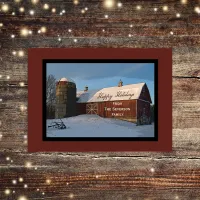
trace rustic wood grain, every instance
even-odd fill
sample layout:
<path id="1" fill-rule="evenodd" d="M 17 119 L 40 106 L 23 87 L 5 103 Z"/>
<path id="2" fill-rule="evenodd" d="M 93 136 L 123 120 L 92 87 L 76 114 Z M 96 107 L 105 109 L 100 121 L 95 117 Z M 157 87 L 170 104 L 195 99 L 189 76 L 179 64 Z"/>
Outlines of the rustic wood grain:
<path id="1" fill-rule="evenodd" d="M 194 7 L 199 5 L 199 0 L 189 1 L 187 5 L 182 5 L 179 0 L 143 1 L 132 1 L 128 0 L 122 1 L 123 7 L 108 11 L 102 7 L 102 0 L 82 1 L 76 6 L 69 0 L 65 1 L 59 0 L 40 2 L 37 6 L 33 6 L 29 1 L 23 1 L 18 4 L 10 0 L 6 0 L 17 14 L 13 17 L 10 12 L 6 14 L 0 12 L 0 20 L 4 25 L 0 30 L 0 77 L 0 128 L 0 176 L 0 199 L 16 199 L 21 195 L 25 195 L 30 199 L 85 199 L 119 200 L 124 199 L 131 200 L 136 199 L 157 200 L 181 199 L 185 200 L 192 199 L 199 200 L 200 192 L 200 101 L 200 18 L 194 11 Z M 35 47 L 69 47 L 73 48 L 80 47 L 145 48 L 167 47 L 173 49 L 173 151 L 169 153 L 153 152 L 120 152 L 56 153 L 27 153 L 27 110 L 21 111 L 21 106 L 27 106 L 28 87 L 12 87 L 7 84 L 14 83 L 27 82 L 27 64 L 27 49 Z M 35 9 L 37 14 L 33 17 L 27 14 L 20 14 L 16 11 L 20 6 L 24 6 L 26 10 Z M 43 3 L 48 3 L 59 11 L 57 16 L 48 11 L 41 9 Z M 33 35 L 26 37 L 20 36 L 20 29 L 26 26 L 33 31 Z M 24 50 L 25 57 L 13 56 L 12 51 Z M 47 33 L 39 35 L 37 31 L 42 26 L 47 26 Z M 13 185 L 12 180 L 23 176 L 24 182 Z M 16 193 L 7 196 L 3 193 L 7 187 Z M 80 14 L 80 10 L 85 7 L 89 8 L 85 15 Z M 161 11 L 164 4 L 170 8 L 168 12 Z M 67 12 L 63 17 L 58 14 L 63 8 Z M 33 163 L 30 168 L 25 167 L 27 161 Z M 137 5 L 143 6 L 140 11 L 135 10 Z M 181 18 L 176 18 L 176 13 L 181 13 Z M 14 39 L 9 38 L 11 34 L 17 35 Z M 57 34 L 63 39 L 59 43 Z M 50 179 L 51 183 L 47 184 L 45 179 Z M 155 7 L 159 8 L 157 12 L 152 11 Z M 108 19 L 103 18 L 105 14 L 109 15 Z M 24 188 L 24 184 L 28 184 L 28 188 Z M 74 43 L 74 37 L 79 41 Z M 67 32 L 70 27 L 71 33 Z M 5 159 L 10 156 L 10 160 Z M 128 37 L 129 33 L 133 36 Z"/>

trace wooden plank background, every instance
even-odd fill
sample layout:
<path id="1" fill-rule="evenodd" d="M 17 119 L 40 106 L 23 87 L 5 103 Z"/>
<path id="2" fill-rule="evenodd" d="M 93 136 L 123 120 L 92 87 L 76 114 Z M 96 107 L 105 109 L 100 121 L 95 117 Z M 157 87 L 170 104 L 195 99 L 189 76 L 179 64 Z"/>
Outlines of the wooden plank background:
<path id="1" fill-rule="evenodd" d="M 78 5 L 74 5 L 72 0 L 51 0 L 41 1 L 35 5 L 28 1 L 23 0 L 19 3 L 9 0 L 3 2 L 9 4 L 10 10 L 5 13 L 0 9 L 0 23 L 4 23 L 0 30 L 0 142 L 0 199 L 19 199 L 20 196 L 24 196 L 28 199 L 49 199 L 53 200 L 74 199 L 130 200 L 139 199 L 152 200 L 177 199 L 184 200 L 200 198 L 200 87 L 200 15 L 195 12 L 195 7 L 200 6 L 199 0 L 187 1 L 184 5 L 180 0 L 140 1 L 122 0 L 122 7 L 108 10 L 102 6 L 102 1 L 93 0 L 89 1 L 81 0 Z M 104 47 L 121 48 L 125 47 L 134 48 L 156 48 L 169 47 L 173 48 L 173 152 L 169 153 L 151 152 L 118 152 L 96 153 L 92 152 L 84 153 L 27 153 L 27 101 L 28 87 L 10 87 L 6 84 L 14 82 L 27 82 L 27 49 L 34 47 Z M 25 27 L 34 32 L 26 37 L 20 36 L 20 30 Z M 11 53 L 24 50 L 25 55 L 20 57 Z M 47 27 L 47 32 L 38 34 L 38 30 L 43 26 Z M 44 3 L 50 4 L 50 9 L 45 11 L 42 7 Z M 25 14 L 21 14 L 17 11 L 23 5 L 25 9 Z M 86 7 L 89 9 L 83 15 L 80 10 Z M 35 16 L 28 15 L 31 9 L 35 10 Z M 54 6 L 57 10 L 56 15 L 50 12 Z M 6 189 L 11 189 L 9 196 L 4 193 Z M 168 12 L 163 11 L 164 5 L 168 6 Z M 66 12 L 62 15 L 58 15 L 64 8 Z M 19 177 L 23 177 L 23 182 L 19 182 Z M 175 17 L 177 13 L 181 14 L 180 18 Z M 12 180 L 17 180 L 16 184 L 12 184 Z M 11 34 L 15 34 L 15 38 L 11 38 Z M 62 41 L 57 41 L 60 36 Z M 26 183 L 28 188 L 23 188 Z M 157 12 L 153 11 L 156 6 Z M 139 4 L 141 9 L 137 10 Z M 109 16 L 106 20 L 105 14 Z M 72 32 L 67 31 L 72 28 Z"/>

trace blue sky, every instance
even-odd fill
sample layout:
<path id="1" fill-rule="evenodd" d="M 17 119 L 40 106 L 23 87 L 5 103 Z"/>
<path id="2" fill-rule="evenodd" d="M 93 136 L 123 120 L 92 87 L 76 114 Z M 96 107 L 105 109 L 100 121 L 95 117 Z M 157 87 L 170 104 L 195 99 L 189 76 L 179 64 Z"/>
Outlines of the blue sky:
<path id="1" fill-rule="evenodd" d="M 137 83 L 144 82 L 146 83 L 149 89 L 152 101 L 154 103 L 154 63 L 47 63 L 47 75 L 53 74 L 57 80 L 64 77 L 73 79 L 76 83 L 77 91 L 84 90 L 85 86 L 88 86 L 89 90 L 98 89 L 109 87 L 117 86 L 120 79 L 122 80 L 124 85 Z"/>

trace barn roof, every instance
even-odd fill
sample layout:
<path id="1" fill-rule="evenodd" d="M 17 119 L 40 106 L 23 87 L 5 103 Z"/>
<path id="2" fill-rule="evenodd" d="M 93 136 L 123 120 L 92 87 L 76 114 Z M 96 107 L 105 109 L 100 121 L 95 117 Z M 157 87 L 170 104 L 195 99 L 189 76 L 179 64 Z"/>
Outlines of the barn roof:
<path id="1" fill-rule="evenodd" d="M 78 103 L 97 102 L 109 101 L 126 100 L 139 99 L 142 89 L 145 84 L 146 83 L 137 83 L 139 84 L 135 84 L 125 85 L 121 87 L 114 87 L 104 88 L 99 90 L 95 90 L 85 91 L 87 92 L 81 91 L 77 92 L 77 97 L 79 98 L 77 102 Z"/>

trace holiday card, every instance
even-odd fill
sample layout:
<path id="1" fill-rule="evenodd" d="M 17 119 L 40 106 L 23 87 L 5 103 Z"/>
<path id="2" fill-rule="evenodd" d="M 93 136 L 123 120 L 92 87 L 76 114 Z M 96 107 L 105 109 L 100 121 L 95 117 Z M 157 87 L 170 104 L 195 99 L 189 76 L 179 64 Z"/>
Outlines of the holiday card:
<path id="1" fill-rule="evenodd" d="M 172 69 L 171 49 L 60 49 L 29 49 L 29 106 L 29 144 L 28 148 L 30 152 L 41 151 L 140 151 L 148 150 L 149 151 L 170 151 L 172 147 L 172 115 L 171 111 L 172 101 L 172 83 L 171 79 Z"/>

